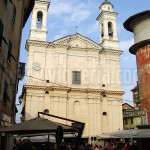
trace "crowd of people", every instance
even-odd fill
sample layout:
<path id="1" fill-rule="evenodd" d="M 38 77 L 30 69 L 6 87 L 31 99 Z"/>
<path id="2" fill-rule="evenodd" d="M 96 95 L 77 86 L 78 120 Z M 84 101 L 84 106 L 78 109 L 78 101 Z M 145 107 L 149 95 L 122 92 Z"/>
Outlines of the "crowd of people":
<path id="1" fill-rule="evenodd" d="M 79 145 L 77 150 L 146 150 L 150 148 L 148 147 L 146 147 L 146 145 L 141 148 L 140 146 L 139 148 L 137 141 L 135 144 L 134 141 L 131 145 L 131 143 L 124 143 L 115 141 L 115 142 L 107 144 L 104 148 L 102 145 L 95 143 L 97 144 L 87 144 L 87 143 Z M 15 144 L 14 150 L 58 150 L 58 145 L 54 144 L 50 143 L 52 144 L 46 144 L 48 143 L 42 144 L 32 143 L 24 144 L 20 143 L 16 145 Z M 76 143 L 71 143 L 71 144 L 63 142 L 59 146 L 59 150 L 75 150 L 74 145 Z"/>
<path id="2" fill-rule="evenodd" d="M 142 147 L 142 148 L 137 145 L 139 144 L 135 143 L 130 144 L 128 143 L 112 143 L 114 144 L 110 144 L 104 147 L 100 145 L 96 144 L 84 144 L 79 146 L 78 149 L 79 150 L 147 150 L 150 149 L 143 146 Z M 67 144 L 62 144 L 60 148 L 60 150 L 74 150 L 72 146 Z M 55 148 L 54 150 L 56 150 Z"/>

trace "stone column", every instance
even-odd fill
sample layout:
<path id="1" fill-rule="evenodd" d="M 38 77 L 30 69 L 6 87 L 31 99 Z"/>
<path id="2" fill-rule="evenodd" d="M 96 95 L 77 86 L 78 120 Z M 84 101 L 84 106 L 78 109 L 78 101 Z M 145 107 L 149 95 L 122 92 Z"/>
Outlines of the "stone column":
<path id="1" fill-rule="evenodd" d="M 129 31 L 133 32 L 134 34 L 134 38 L 135 44 L 129 48 L 130 53 L 136 55 L 137 65 L 138 77 L 139 85 L 139 89 L 141 104 L 141 109 L 143 109 L 145 110 L 147 114 L 147 120 L 149 125 L 150 123 L 150 10 L 142 12 L 130 17 L 124 24 L 124 27 Z"/>

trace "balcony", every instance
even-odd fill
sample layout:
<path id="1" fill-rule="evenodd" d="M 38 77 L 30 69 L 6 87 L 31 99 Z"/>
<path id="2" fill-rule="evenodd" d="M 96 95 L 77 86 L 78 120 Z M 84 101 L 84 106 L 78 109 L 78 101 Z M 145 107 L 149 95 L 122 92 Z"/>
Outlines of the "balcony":
<path id="1" fill-rule="evenodd" d="M 23 78 L 25 74 L 25 63 L 19 62 L 18 74 L 18 78 L 19 80 L 23 80 Z"/>
<path id="2" fill-rule="evenodd" d="M 123 118 L 128 118 L 142 116 L 143 114 L 144 113 L 140 110 L 124 110 L 123 113 Z"/>

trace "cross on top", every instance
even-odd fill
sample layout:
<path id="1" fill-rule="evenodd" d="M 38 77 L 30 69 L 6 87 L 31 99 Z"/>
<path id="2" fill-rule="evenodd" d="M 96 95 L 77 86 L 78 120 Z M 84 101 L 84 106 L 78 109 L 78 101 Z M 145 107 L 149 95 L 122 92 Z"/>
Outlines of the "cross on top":
<path id="1" fill-rule="evenodd" d="M 79 26 L 74 27 L 76 28 L 76 32 L 77 34 L 78 27 Z"/>

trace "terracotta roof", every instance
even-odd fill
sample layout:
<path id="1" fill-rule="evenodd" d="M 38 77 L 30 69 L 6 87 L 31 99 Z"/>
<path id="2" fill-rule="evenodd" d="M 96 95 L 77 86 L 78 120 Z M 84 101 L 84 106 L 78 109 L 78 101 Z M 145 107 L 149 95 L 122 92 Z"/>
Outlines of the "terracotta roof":
<path id="1" fill-rule="evenodd" d="M 122 104 L 122 107 L 126 105 L 127 105 L 131 108 L 135 108 L 134 107 L 127 103 L 123 103 L 125 104 Z M 129 109 L 129 108 L 128 107 L 128 109 Z"/>
<path id="2" fill-rule="evenodd" d="M 135 87 L 130 91 L 132 91 L 137 90 L 137 86 Z"/>

